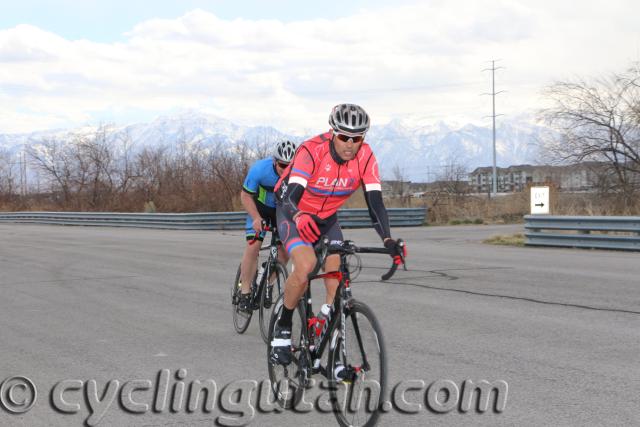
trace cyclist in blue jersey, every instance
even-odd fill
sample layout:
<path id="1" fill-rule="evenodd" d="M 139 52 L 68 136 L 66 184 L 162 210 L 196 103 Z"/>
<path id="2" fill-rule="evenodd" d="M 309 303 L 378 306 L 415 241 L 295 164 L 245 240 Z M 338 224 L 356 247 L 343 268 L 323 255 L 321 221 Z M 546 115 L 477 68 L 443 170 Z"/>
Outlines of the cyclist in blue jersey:
<path id="1" fill-rule="evenodd" d="M 256 238 L 261 242 L 266 234 L 262 228 L 263 220 L 272 225 L 276 226 L 276 218 L 274 188 L 280 176 L 293 158 L 296 148 L 295 144 L 285 139 L 277 144 L 272 157 L 265 158 L 254 163 L 246 176 L 240 196 L 241 202 L 247 213 L 245 232 L 247 244 L 245 248 L 241 266 L 241 297 L 239 303 L 239 308 L 244 311 L 251 311 L 250 300 L 251 285 L 256 272 L 258 255 L 261 245 L 248 243 Z M 285 251 L 279 250 L 279 259 L 286 265 L 287 257 Z M 270 302 L 272 286 L 267 286 L 265 299 Z"/>

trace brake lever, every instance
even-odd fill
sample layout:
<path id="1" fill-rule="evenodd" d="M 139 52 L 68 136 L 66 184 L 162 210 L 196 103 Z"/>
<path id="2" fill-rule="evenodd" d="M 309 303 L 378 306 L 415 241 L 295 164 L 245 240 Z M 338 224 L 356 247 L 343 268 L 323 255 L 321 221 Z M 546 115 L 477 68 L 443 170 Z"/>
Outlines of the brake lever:
<path id="1" fill-rule="evenodd" d="M 385 281 L 391 278 L 394 274 L 398 267 L 398 265 L 393 261 L 392 260 L 392 265 L 388 272 L 384 274 L 381 276 L 381 280 Z"/>
<path id="2" fill-rule="evenodd" d="M 315 276 L 316 276 L 324 263 L 325 262 L 328 250 L 329 239 L 325 234 L 320 238 L 320 242 L 316 245 L 315 249 L 316 257 L 316 264 L 314 268 L 308 275 L 308 280 L 310 280 Z"/>
<path id="3" fill-rule="evenodd" d="M 266 232 L 271 231 L 271 227 L 267 224 L 267 221 L 263 219 L 261 222 L 262 226 L 262 228 L 261 232 Z M 258 236 L 259 238 L 260 233 L 256 233 L 253 239 L 249 241 L 249 245 L 252 245 L 258 241 Z"/>
<path id="4" fill-rule="evenodd" d="M 402 253 L 398 256 L 400 256 L 400 260 L 404 270 L 407 271 L 406 260 L 405 253 L 406 255 L 406 250 L 405 243 L 402 239 L 398 239 L 397 243 L 402 249 Z M 381 276 L 381 280 L 385 281 L 389 279 L 394 275 L 399 265 L 400 264 L 396 264 L 395 259 L 392 261 L 392 265 L 388 272 Z"/>
<path id="5" fill-rule="evenodd" d="M 407 270 L 406 259 L 406 254 L 407 256 L 406 250 L 406 246 L 405 242 L 401 239 L 398 239 L 398 244 L 402 249 L 402 253 L 400 256 L 404 271 L 409 271 Z"/>

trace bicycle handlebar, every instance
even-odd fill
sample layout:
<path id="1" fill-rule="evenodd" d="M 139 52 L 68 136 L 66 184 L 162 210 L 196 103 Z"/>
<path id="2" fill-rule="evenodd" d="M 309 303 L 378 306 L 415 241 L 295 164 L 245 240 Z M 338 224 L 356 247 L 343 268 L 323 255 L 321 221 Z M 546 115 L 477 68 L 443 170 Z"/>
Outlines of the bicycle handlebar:
<path id="1" fill-rule="evenodd" d="M 324 263 L 328 255 L 334 254 L 372 253 L 391 255 L 391 251 L 384 247 L 357 247 L 354 242 L 348 240 L 343 242 L 330 244 L 328 236 L 321 236 L 319 243 L 315 245 L 316 259 L 316 265 L 313 270 L 308 276 L 309 280 L 316 276 Z M 390 279 L 395 273 L 401 263 L 406 271 L 406 266 L 404 252 L 405 242 L 401 239 L 397 239 L 398 244 L 402 249 L 402 254 L 399 255 L 400 259 L 398 263 L 394 258 L 390 269 L 380 277 L 384 281 Z"/>
<path id="2" fill-rule="evenodd" d="M 262 223 L 262 231 L 258 232 L 254 235 L 253 239 L 249 240 L 247 244 L 252 245 L 258 241 L 259 239 L 260 234 L 263 230 L 264 232 L 268 232 L 270 231 L 275 233 L 276 232 L 276 228 L 277 227 L 269 225 L 263 218 Z"/>

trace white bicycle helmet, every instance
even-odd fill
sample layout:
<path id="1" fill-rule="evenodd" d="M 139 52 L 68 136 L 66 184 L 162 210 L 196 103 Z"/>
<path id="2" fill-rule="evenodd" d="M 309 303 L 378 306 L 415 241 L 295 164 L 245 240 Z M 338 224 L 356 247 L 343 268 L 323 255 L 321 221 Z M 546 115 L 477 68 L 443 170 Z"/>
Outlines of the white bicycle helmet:
<path id="1" fill-rule="evenodd" d="M 329 123 L 335 132 L 341 133 L 350 136 L 356 136 L 363 135 L 368 131 L 370 124 L 370 120 L 368 115 L 362 107 L 354 104 L 339 104 L 333 108 L 329 117 Z"/>
<path id="2" fill-rule="evenodd" d="M 296 145 L 292 142 L 288 140 L 283 140 L 276 145 L 273 156 L 276 161 L 282 162 L 287 164 L 291 162 L 295 153 L 296 149 Z"/>

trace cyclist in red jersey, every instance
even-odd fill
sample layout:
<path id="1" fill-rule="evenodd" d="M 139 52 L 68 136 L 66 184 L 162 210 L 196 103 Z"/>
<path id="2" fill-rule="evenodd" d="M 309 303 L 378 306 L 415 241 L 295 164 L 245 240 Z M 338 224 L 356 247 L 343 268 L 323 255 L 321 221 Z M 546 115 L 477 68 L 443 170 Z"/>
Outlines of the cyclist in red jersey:
<path id="1" fill-rule="evenodd" d="M 369 128 L 369 117 L 362 107 L 352 104 L 340 104 L 333 108 L 329 120 L 332 130 L 305 141 L 297 150 L 293 160 L 282 174 L 275 188 L 276 196 L 276 211 L 279 235 L 291 258 L 294 268 L 286 283 L 283 310 L 275 328 L 270 358 L 272 362 L 286 365 L 291 362 L 291 336 L 292 314 L 307 285 L 309 273 L 313 270 L 316 260 L 313 245 L 321 235 L 327 235 L 330 240 L 342 241 L 343 237 L 337 218 L 337 209 L 362 185 L 373 226 L 394 258 L 399 257 L 402 250 L 391 236 L 388 218 L 383 202 L 377 161 L 369 145 L 364 142 L 364 137 Z M 332 304 L 338 284 L 338 279 L 324 279 L 327 291 L 326 304 Z M 329 271 L 338 270 L 340 261 L 338 254 L 327 257 L 324 268 Z"/>

